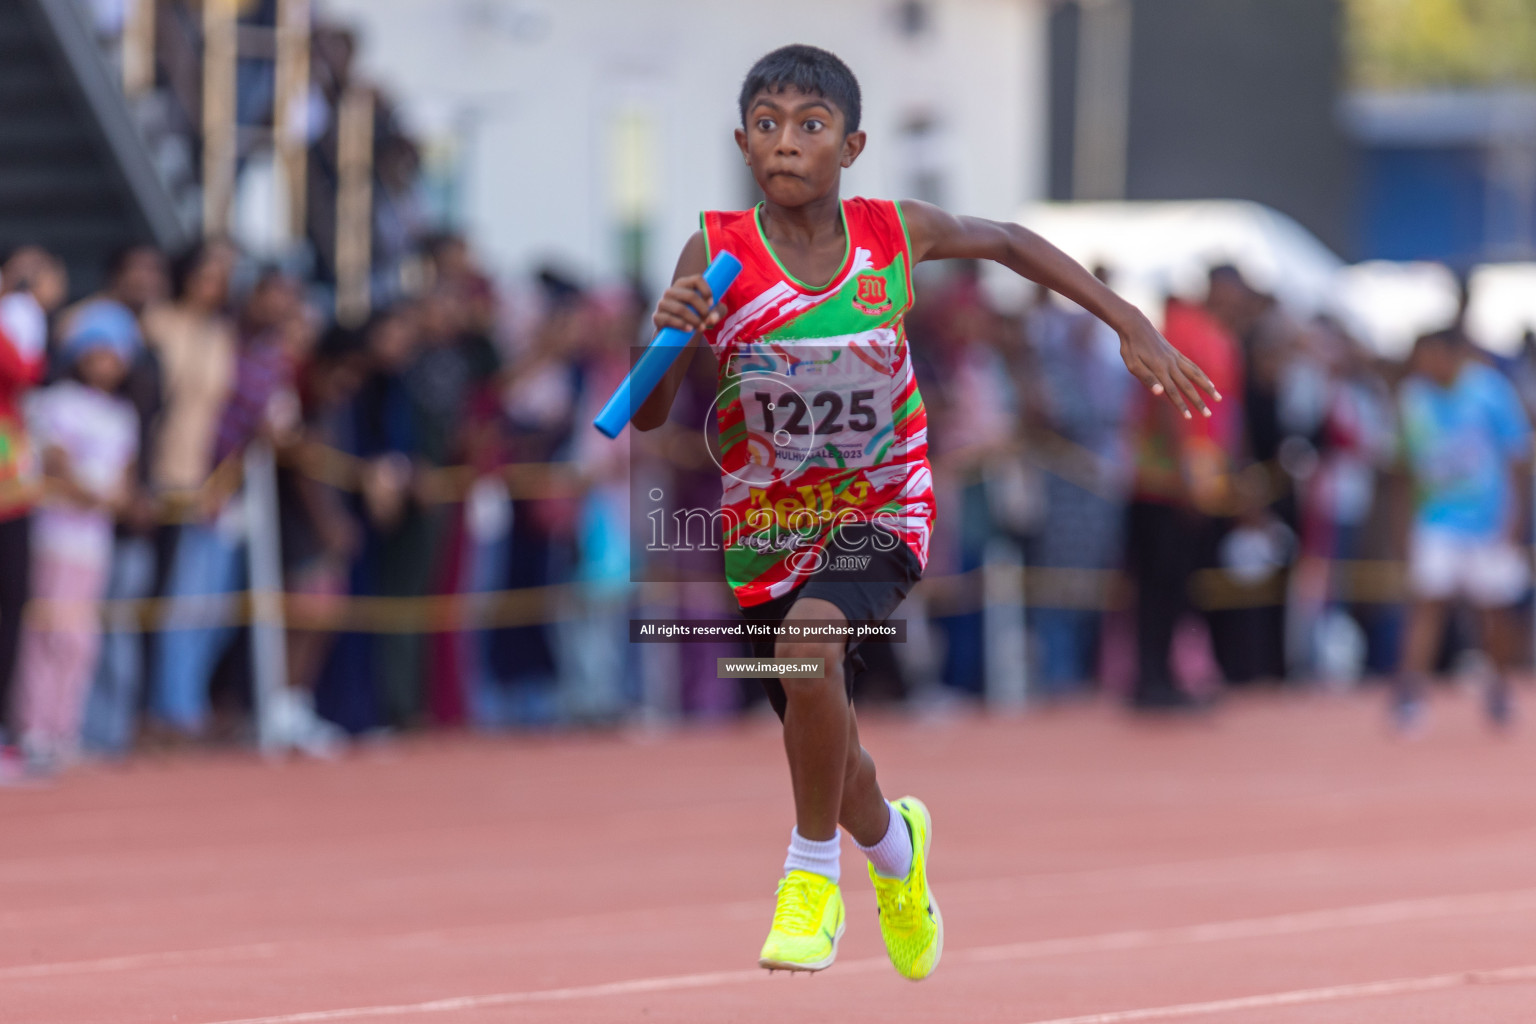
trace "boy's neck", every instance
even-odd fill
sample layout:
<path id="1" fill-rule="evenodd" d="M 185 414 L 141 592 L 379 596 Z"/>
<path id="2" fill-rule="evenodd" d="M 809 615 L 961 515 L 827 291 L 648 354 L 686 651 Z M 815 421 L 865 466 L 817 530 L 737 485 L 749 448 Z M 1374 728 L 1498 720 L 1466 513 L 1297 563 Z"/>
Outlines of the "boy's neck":
<path id="1" fill-rule="evenodd" d="M 762 212 L 763 228 L 772 240 L 782 240 L 801 245 L 812 246 L 830 236 L 841 236 L 843 229 L 840 194 L 835 190 L 827 195 L 795 207 L 781 206 L 765 198 Z"/>

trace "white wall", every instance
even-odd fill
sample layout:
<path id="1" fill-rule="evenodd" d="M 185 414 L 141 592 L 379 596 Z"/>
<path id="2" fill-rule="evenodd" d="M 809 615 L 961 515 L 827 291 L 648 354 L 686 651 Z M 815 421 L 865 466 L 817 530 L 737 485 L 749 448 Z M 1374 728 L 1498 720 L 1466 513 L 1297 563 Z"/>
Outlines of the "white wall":
<path id="1" fill-rule="evenodd" d="M 931 0 L 928 33 L 911 39 L 900 32 L 893 0 L 776 0 L 768 4 L 721 0 L 323 0 L 323 12 L 359 30 L 363 70 L 399 99 L 407 119 L 423 137 L 459 137 L 464 161 L 464 220 L 491 266 L 503 273 L 519 273 L 550 256 L 591 278 L 611 274 L 620 267 L 614 167 L 620 118 L 654 126 L 654 145 L 628 149 L 631 162 L 649 163 L 651 240 L 648 276 L 652 285 L 665 278 L 702 208 L 743 208 L 751 186 L 732 139 L 740 81 L 755 58 L 786 42 L 807 42 L 834 50 L 848 62 L 861 81 L 869 149 L 845 179 L 845 193 L 897 197 L 913 193 L 910 145 L 903 145 L 899 127 L 917 110 L 927 110 L 947 126 L 941 145 L 930 147 L 944 183 L 942 200 L 956 211 L 1006 218 L 1045 190 L 1046 90 L 1046 0 Z"/>

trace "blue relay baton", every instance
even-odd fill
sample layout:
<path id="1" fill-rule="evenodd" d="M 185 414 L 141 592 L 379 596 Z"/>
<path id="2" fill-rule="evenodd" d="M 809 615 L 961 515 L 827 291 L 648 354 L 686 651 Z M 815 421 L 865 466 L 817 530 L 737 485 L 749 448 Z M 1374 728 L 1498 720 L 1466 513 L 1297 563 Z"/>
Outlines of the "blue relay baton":
<path id="1" fill-rule="evenodd" d="M 596 428 L 609 438 L 616 438 L 631 418 L 636 409 L 647 400 L 692 338 L 692 333 L 668 326 L 658 333 L 613 394 L 594 421 Z M 741 271 L 743 264 L 729 252 L 721 251 L 702 274 L 716 304 L 721 300 Z"/>

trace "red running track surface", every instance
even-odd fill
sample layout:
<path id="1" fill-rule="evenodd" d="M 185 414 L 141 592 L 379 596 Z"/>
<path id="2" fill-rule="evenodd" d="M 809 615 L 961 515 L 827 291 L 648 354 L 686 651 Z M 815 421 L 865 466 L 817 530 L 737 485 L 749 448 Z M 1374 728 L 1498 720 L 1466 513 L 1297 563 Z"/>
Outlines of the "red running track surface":
<path id="1" fill-rule="evenodd" d="M 1245 697 L 1204 722 L 1136 722 L 1109 708 L 1086 707 L 997 721 L 962 715 L 927 721 L 867 715 L 862 728 L 891 795 L 920 794 L 936 816 L 932 876 L 949 928 L 943 965 L 919 986 L 898 978 L 883 958 L 869 884 L 851 846 L 844 860 L 850 923 L 836 966 L 819 976 L 768 975 L 754 967 L 792 819 L 776 723 L 758 720 L 714 730 L 556 738 L 433 738 L 357 753 L 335 764 L 279 763 L 203 754 L 80 771 L 48 789 L 0 791 L 0 1020 L 32 1024 L 385 1021 L 430 1024 L 504 1022 L 940 1021 L 1101 1024 L 1181 1020 L 1251 1024 L 1522 1022 L 1536 1020 L 1536 735 L 1486 736 L 1469 696 L 1445 695 L 1426 739 L 1406 744 L 1386 737 L 1375 698 Z"/>

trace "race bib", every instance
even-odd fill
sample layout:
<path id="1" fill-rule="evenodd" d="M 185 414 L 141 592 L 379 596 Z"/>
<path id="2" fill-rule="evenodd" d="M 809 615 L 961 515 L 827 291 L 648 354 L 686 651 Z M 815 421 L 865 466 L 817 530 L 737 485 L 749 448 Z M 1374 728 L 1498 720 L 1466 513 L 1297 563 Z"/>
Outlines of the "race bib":
<path id="1" fill-rule="evenodd" d="M 789 479 L 804 469 L 868 468 L 877 465 L 892 446 L 892 366 L 896 364 L 893 331 L 879 330 L 849 338 L 805 343 L 758 344 L 732 358 L 731 368 L 747 434 L 747 462 L 782 479 Z"/>

